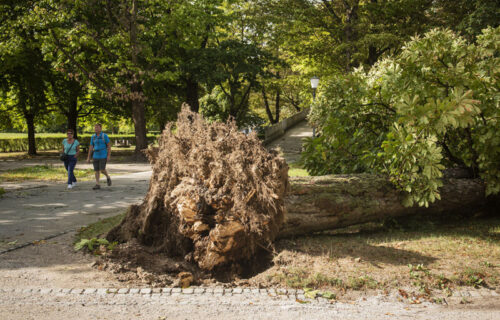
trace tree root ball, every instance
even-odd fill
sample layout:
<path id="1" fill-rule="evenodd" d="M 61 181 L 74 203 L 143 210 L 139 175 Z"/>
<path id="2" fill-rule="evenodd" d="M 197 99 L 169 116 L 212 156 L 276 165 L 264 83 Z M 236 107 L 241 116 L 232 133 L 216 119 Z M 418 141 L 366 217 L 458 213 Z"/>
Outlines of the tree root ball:
<path id="1" fill-rule="evenodd" d="M 211 271 L 217 268 L 232 267 L 252 262 L 258 250 L 269 246 L 277 236 L 285 216 L 284 196 L 288 188 L 288 167 L 284 159 L 278 156 L 277 152 L 266 150 L 255 134 L 246 135 L 240 132 L 234 122 L 222 123 L 208 123 L 198 114 L 189 111 L 184 105 L 176 123 L 168 123 L 159 140 L 159 147 L 150 147 L 147 151 L 153 170 L 148 192 L 142 204 L 131 207 L 122 223 L 109 232 L 107 239 L 125 242 L 133 239 L 156 252 L 173 256 L 180 256 L 204 270 Z"/>

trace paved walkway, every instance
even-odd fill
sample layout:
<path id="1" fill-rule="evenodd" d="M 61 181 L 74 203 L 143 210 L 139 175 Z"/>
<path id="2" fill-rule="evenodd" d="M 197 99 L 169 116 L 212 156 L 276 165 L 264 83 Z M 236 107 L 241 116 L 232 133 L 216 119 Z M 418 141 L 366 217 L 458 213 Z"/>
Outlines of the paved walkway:
<path id="1" fill-rule="evenodd" d="M 30 167 L 38 165 L 46 165 L 58 167 L 62 167 L 64 163 L 56 159 L 44 159 L 40 160 L 30 159 L 22 160 L 2 159 L 0 162 L 0 171 L 7 171 L 16 169 L 21 168 Z M 151 170 L 150 164 L 146 162 L 120 163 L 113 162 L 113 158 L 107 166 L 111 172 L 126 172 L 124 173 L 141 172 Z M 79 160 L 76 168 L 81 170 L 86 169 L 92 169 L 93 167 L 92 163 L 85 163 L 87 162 L 80 159 Z"/>
<path id="2" fill-rule="evenodd" d="M 278 147 L 282 150 L 283 155 L 288 163 L 296 162 L 300 159 L 300 155 L 302 148 L 303 139 L 308 137 L 312 137 L 312 127 L 304 120 L 288 130 L 287 130 L 283 136 L 273 141 L 267 145 L 267 148 L 274 148 Z"/>
<path id="3" fill-rule="evenodd" d="M 8 248 L 41 239 L 71 229 L 92 223 L 100 219 L 123 212 L 129 205 L 140 202 L 146 193 L 148 187 L 151 171 L 146 171 L 115 176 L 112 175 L 113 184 L 110 188 L 103 184 L 101 190 L 92 190 L 93 181 L 79 183 L 74 189 L 67 189 L 65 183 L 33 183 L 19 184 L 0 198 L 0 252 Z"/>

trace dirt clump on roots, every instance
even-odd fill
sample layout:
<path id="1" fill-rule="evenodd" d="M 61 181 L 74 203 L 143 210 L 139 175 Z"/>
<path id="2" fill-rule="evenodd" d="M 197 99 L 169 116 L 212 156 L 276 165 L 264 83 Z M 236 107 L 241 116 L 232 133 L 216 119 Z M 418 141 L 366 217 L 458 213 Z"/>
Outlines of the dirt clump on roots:
<path id="1" fill-rule="evenodd" d="M 153 167 L 153 171 L 148 192 L 142 204 L 131 206 L 123 222 L 108 233 L 107 239 L 123 243 L 108 256 L 116 261 L 135 258 L 127 252 L 127 243 L 133 242 L 138 244 L 130 247 L 137 251 L 137 245 L 141 246 L 144 254 L 150 255 L 147 264 L 151 264 L 156 257 L 180 258 L 205 274 L 224 273 L 239 274 L 257 262 L 261 249 L 270 247 L 285 219 L 284 197 L 288 187 L 288 167 L 284 159 L 274 151 L 267 151 L 255 134 L 244 135 L 233 122 L 222 123 L 218 122 L 208 123 L 198 114 L 191 111 L 184 105 L 176 123 L 168 123 L 159 140 L 159 147 L 149 147 L 147 154 Z M 195 272 L 183 264 L 183 271 Z M 135 265 L 139 265 L 141 261 L 134 261 Z"/>

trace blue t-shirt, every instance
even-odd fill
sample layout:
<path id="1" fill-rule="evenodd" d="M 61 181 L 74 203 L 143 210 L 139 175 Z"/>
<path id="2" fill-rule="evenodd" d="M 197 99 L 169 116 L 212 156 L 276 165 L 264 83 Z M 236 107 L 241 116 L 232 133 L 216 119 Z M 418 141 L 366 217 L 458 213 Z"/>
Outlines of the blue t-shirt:
<path id="1" fill-rule="evenodd" d="M 77 151 L 77 147 L 79 144 L 78 140 L 76 140 L 75 138 L 74 143 L 68 143 L 66 138 L 63 140 L 64 152 L 68 155 L 75 155 Z"/>
<path id="2" fill-rule="evenodd" d="M 102 131 L 98 137 L 96 134 L 92 135 L 91 140 L 91 144 L 94 148 L 93 153 L 93 159 L 103 159 L 107 158 L 107 145 L 110 141 L 109 137 L 104 133 Z"/>

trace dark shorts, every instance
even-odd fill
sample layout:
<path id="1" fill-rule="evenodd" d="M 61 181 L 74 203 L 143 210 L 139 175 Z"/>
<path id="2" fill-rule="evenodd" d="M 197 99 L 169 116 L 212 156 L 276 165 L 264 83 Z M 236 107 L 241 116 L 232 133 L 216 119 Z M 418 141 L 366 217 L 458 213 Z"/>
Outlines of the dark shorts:
<path id="1" fill-rule="evenodd" d="M 98 171 L 105 170 L 106 168 L 107 159 L 105 158 L 101 159 L 93 159 L 93 163 L 94 171 Z"/>

